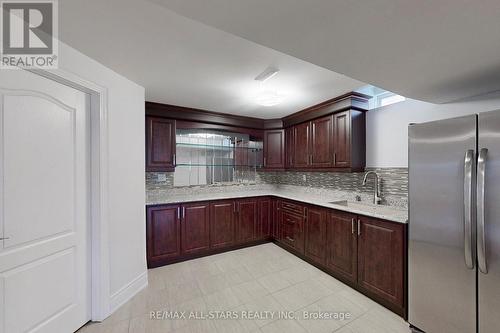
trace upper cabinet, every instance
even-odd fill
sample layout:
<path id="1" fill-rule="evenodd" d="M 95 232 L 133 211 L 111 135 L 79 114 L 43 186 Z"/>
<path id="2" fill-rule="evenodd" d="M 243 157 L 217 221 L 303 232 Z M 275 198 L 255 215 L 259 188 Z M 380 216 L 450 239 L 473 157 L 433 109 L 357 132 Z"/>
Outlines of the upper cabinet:
<path id="1" fill-rule="evenodd" d="M 332 133 L 333 129 L 333 116 L 328 116 L 320 118 L 311 121 L 311 137 L 310 141 L 311 143 L 310 154 L 311 156 L 310 163 L 312 167 L 322 167 L 326 168 L 334 166 L 334 156 L 333 147 L 335 140 Z"/>
<path id="2" fill-rule="evenodd" d="M 264 167 L 267 169 L 283 169 L 285 166 L 285 134 L 284 130 L 280 129 L 278 130 L 268 130 L 264 131 Z"/>
<path id="3" fill-rule="evenodd" d="M 183 150 L 199 150 L 201 146 L 179 142 L 176 147 L 176 130 L 214 130 L 229 133 L 241 133 L 248 136 L 257 142 L 263 142 L 263 147 L 247 147 L 245 142 L 234 141 L 234 166 L 251 167 L 256 170 L 262 166 L 264 170 L 279 170 L 292 169 L 312 171 L 356 171 L 365 170 L 365 113 L 367 109 L 368 96 L 362 94 L 351 92 L 279 119 L 262 119 L 230 115 L 194 109 L 148 102 L 146 104 L 146 171 L 174 171 L 175 167 L 190 167 L 192 162 L 179 159 L 176 164 L 176 148 L 182 147 Z M 180 149 L 179 157 L 187 156 Z M 254 151 L 259 153 L 251 155 Z"/>
<path id="4" fill-rule="evenodd" d="M 173 171 L 175 167 L 175 151 L 176 129 L 176 124 L 175 120 L 158 117 L 148 117 L 146 119 L 146 171 Z"/>
<path id="5" fill-rule="evenodd" d="M 306 122 L 293 127 L 293 139 L 292 139 L 294 159 L 292 166 L 297 168 L 304 167 L 308 167 L 310 164 L 310 123 Z"/>
<path id="6" fill-rule="evenodd" d="M 287 153 L 286 167 L 296 169 L 316 170 L 351 171 L 363 170 L 365 166 L 365 115 L 363 111 L 350 110 L 346 110 L 294 125 L 286 129 L 285 134 L 286 136 L 285 141 L 286 145 L 285 150 Z"/>

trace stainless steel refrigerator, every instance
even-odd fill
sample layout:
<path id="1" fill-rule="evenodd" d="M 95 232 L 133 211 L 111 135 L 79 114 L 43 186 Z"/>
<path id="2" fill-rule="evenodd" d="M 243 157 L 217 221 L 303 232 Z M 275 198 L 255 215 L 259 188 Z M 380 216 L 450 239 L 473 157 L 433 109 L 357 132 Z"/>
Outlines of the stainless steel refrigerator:
<path id="1" fill-rule="evenodd" d="M 446 120 L 409 125 L 409 217 L 408 310 L 410 325 L 428 333 L 500 333 L 500 111 L 496 111 Z"/>

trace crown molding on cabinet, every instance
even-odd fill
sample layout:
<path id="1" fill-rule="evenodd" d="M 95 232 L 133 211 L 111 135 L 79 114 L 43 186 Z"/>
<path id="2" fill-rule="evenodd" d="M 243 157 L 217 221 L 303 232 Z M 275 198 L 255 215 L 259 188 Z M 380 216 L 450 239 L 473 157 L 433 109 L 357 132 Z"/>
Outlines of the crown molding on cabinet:
<path id="1" fill-rule="evenodd" d="M 368 111 L 368 100 L 371 96 L 355 92 L 350 92 L 307 108 L 280 119 L 264 119 L 226 114 L 212 111 L 152 102 L 146 102 L 146 116 L 153 116 L 169 118 L 183 121 L 226 126 L 228 128 L 235 127 L 261 130 L 278 129 L 284 128 L 330 114 L 347 110 Z"/>

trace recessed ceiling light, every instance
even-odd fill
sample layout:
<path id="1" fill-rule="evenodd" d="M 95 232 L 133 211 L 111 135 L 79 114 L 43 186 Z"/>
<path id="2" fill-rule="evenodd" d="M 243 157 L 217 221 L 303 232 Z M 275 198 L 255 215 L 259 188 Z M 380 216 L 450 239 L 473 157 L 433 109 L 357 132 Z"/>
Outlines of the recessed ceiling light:
<path id="1" fill-rule="evenodd" d="M 263 106 L 272 106 L 277 105 L 283 102 L 284 98 L 284 96 L 273 91 L 263 91 L 256 96 L 256 103 Z"/>
<path id="2" fill-rule="evenodd" d="M 267 80 L 268 80 L 274 76 L 279 72 L 279 69 L 273 67 L 269 67 L 261 73 L 256 77 L 255 78 L 256 81 L 264 82 Z"/>

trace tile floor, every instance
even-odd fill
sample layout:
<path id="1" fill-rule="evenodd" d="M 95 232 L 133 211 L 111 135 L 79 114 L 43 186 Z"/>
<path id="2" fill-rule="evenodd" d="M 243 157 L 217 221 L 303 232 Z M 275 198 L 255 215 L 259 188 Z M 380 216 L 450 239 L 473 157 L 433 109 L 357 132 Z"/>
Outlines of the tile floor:
<path id="1" fill-rule="evenodd" d="M 77 332 L 82 333 L 137 333 L 226 332 L 230 333 L 245 332 L 269 333 L 273 332 L 356 333 L 406 333 L 410 332 L 404 320 L 351 288 L 273 244 L 268 244 L 242 249 L 149 270 L 149 286 L 142 291 L 102 323 L 89 323 Z M 151 311 L 160 311 L 160 315 L 170 311 L 185 312 L 185 314 L 203 315 L 231 312 L 225 316 L 231 319 L 150 319 Z M 309 319 L 304 315 L 326 313 L 335 316 L 345 315 L 345 318 L 323 319 Z M 254 320 L 242 318 L 244 314 L 260 317 Z M 282 318 L 276 318 L 281 314 Z"/>

